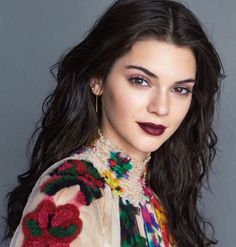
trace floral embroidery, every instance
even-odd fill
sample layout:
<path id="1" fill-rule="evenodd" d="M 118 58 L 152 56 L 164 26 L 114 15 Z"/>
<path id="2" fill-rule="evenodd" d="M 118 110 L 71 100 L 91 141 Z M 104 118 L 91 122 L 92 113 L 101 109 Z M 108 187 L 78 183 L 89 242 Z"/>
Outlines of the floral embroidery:
<path id="1" fill-rule="evenodd" d="M 54 203 L 48 200 L 43 200 L 33 212 L 31 212 L 24 216 L 22 226 L 25 238 L 24 240 L 23 247 L 69 247 L 69 243 L 71 243 L 77 236 L 81 232 L 82 222 L 79 217 L 79 211 L 77 207 L 73 204 L 69 204 L 63 205 L 56 207 Z"/>
<path id="2" fill-rule="evenodd" d="M 105 171 L 100 174 L 104 177 L 105 182 L 109 185 L 109 186 L 113 192 L 113 193 L 117 195 L 121 195 L 124 191 L 125 190 L 121 187 L 120 182 L 117 178 L 115 178 L 109 170 L 105 170 Z"/>
<path id="3" fill-rule="evenodd" d="M 52 172 L 50 174 L 51 177 L 43 183 L 41 187 L 41 191 L 51 196 L 56 194 L 60 190 L 63 188 L 75 185 L 80 185 L 80 190 L 77 196 L 77 201 L 84 205 L 88 205 L 92 202 L 93 198 L 99 198 L 102 196 L 100 188 L 104 188 L 104 180 L 99 174 L 97 170 L 92 163 L 85 160 L 69 160 L 66 161 Z"/>
<path id="4" fill-rule="evenodd" d="M 146 243 L 146 239 L 140 235 L 135 215 L 138 214 L 137 210 L 138 209 L 131 204 L 130 204 L 128 200 L 127 199 L 125 204 L 122 198 L 119 199 L 120 212 L 120 216 L 121 234 L 122 247 L 131 247 L 135 246 L 138 247 L 143 247 L 147 246 Z"/>
<path id="5" fill-rule="evenodd" d="M 108 160 L 109 166 L 114 173 L 115 173 L 117 178 L 121 178 L 123 177 L 127 178 L 128 176 L 127 172 L 132 168 L 132 164 L 130 163 L 130 159 L 123 155 L 119 152 L 110 152 L 110 157 Z"/>
<path id="6" fill-rule="evenodd" d="M 101 158 L 101 167 L 94 168 L 93 163 L 89 162 L 91 155 L 88 151 L 88 156 L 82 156 L 82 160 L 75 160 L 71 159 L 66 161 L 50 173 L 50 177 L 40 186 L 41 191 L 50 196 L 54 196 L 60 189 L 76 185 L 80 185 L 78 191 L 74 199 L 82 205 L 89 205 L 95 199 L 102 197 L 102 193 L 101 188 L 105 188 L 105 183 L 110 187 L 113 193 L 120 196 L 119 200 L 121 236 L 121 247 L 127 247 L 138 246 L 136 247 L 149 246 L 158 247 L 164 244 L 169 247 L 172 237 L 168 235 L 164 211 L 160 205 L 154 193 L 144 183 L 146 172 L 143 164 L 134 166 L 130 158 L 119 152 L 110 151 L 105 158 L 98 157 L 99 162 Z M 23 247 L 69 247 L 69 243 L 72 242 L 81 231 L 82 223 L 79 217 L 79 211 L 73 204 L 68 204 L 56 208 L 54 204 L 48 201 L 39 205 L 35 211 L 26 215 L 23 221 L 23 230 L 26 237 Z M 73 217 L 67 216 L 72 221 L 65 221 L 67 215 L 63 216 L 59 209 L 61 207 L 65 207 L 69 205 L 76 208 L 78 212 Z M 136 218 L 141 213 L 144 223 L 144 229 L 146 238 L 140 234 L 139 227 Z M 132 179 L 138 177 L 141 186 L 132 186 L 133 180 Z M 97 159 L 90 159 L 95 164 Z M 134 193 L 137 200 L 132 200 Z M 77 222 L 73 221 L 77 216 Z M 148 207 L 152 208 L 151 213 Z M 65 212 L 70 209 L 65 208 Z"/>
<path id="7" fill-rule="evenodd" d="M 114 152 L 110 151 L 110 156 L 107 162 L 108 169 L 107 169 L 102 172 L 101 171 L 101 176 L 104 177 L 105 182 L 109 185 L 114 194 L 119 195 L 120 195 L 124 192 L 124 188 L 122 188 L 120 178 L 128 179 L 129 176 L 128 173 L 132 168 L 132 164 L 130 163 L 130 159 L 123 155 L 122 153 L 118 152 Z"/>

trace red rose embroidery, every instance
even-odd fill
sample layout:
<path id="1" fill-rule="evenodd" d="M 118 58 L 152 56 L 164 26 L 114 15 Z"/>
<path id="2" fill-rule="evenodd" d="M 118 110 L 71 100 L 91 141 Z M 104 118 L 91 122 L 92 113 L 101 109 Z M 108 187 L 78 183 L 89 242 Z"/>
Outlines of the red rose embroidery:
<path id="1" fill-rule="evenodd" d="M 39 204 L 35 211 L 29 213 L 24 217 L 22 226 L 25 238 L 24 242 L 23 247 L 69 247 L 69 243 L 73 241 L 77 237 L 81 230 L 82 222 L 79 217 L 79 211 L 77 207 L 73 204 L 69 204 L 63 205 L 56 207 L 54 203 L 48 200 L 45 200 Z"/>

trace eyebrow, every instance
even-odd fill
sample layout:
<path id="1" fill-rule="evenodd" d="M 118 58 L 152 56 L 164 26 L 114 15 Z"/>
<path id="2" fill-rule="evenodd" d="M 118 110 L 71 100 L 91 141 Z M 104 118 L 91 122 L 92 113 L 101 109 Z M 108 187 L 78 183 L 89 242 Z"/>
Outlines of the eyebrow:
<path id="1" fill-rule="evenodd" d="M 132 65 L 128 65 L 124 68 L 129 69 L 135 69 L 139 70 L 143 72 L 147 75 L 153 78 L 159 79 L 157 78 L 159 77 L 147 69 L 141 66 Z M 190 78 L 188 79 L 177 81 L 176 80 L 175 84 L 193 83 L 197 82 L 196 81 L 195 79 Z"/>
<path id="2" fill-rule="evenodd" d="M 124 68 L 129 69 L 137 69 L 143 72 L 149 76 L 154 78 L 158 78 L 159 77 L 147 69 L 141 66 L 129 65 Z"/>

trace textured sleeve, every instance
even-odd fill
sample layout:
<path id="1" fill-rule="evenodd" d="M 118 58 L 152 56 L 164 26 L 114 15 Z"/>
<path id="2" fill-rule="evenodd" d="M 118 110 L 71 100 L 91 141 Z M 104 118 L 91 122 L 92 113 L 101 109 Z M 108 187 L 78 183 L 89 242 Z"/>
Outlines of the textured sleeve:
<path id="1" fill-rule="evenodd" d="M 93 164 L 87 161 L 83 160 L 68 159 L 56 164 L 40 177 L 31 194 L 25 207 L 21 221 L 11 241 L 10 247 L 57 247 L 94 246 L 96 240 L 97 246 L 102 246 L 103 213 L 102 212 L 102 193 L 104 186 L 104 182 Z"/>

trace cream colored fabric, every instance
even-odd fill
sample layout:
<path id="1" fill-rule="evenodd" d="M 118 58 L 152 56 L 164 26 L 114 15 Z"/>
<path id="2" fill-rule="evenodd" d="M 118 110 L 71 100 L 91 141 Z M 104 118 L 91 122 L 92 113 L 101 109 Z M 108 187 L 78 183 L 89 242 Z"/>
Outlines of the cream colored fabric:
<path id="1" fill-rule="evenodd" d="M 70 247 L 79 247 L 83 246 L 90 247 L 120 247 L 121 238 L 120 227 L 119 204 L 119 197 L 113 194 L 109 186 L 105 183 L 105 187 L 102 191 L 103 196 L 101 198 L 93 200 L 89 206 L 84 205 L 79 207 L 80 214 L 80 218 L 82 221 L 82 230 L 76 239 L 70 243 Z M 37 182 L 30 196 L 23 212 L 23 216 L 30 212 L 34 211 L 39 203 L 48 196 L 41 192 L 40 191 L 40 185 L 50 177 L 49 173 L 59 166 L 65 161 L 71 159 L 80 159 L 79 155 L 76 154 L 72 156 L 57 162 L 43 173 Z M 50 197 L 57 206 L 72 203 L 77 206 L 74 199 L 80 188 L 79 184 L 73 186 L 64 188 L 57 192 L 54 196 Z M 20 223 L 10 243 L 10 247 L 21 247 L 24 239 L 24 238 Z M 145 235 L 142 216 L 138 215 L 136 216 L 140 233 L 144 238 Z M 164 245 L 160 246 L 164 247 Z"/>
<path id="2" fill-rule="evenodd" d="M 119 211 L 119 200 L 118 196 L 114 196 L 107 184 L 104 189 L 102 198 L 95 200 L 88 206 L 81 206 L 79 209 L 80 213 L 80 217 L 82 221 L 83 225 L 81 233 L 79 235 L 70 245 L 72 247 L 82 246 L 91 247 L 97 246 L 98 247 L 111 247 L 109 246 L 120 247 L 120 234 Z M 65 161 L 71 159 L 79 159 L 78 154 L 67 158 L 58 162 L 43 173 L 38 181 L 35 186 L 29 198 L 25 208 L 23 212 L 23 216 L 30 212 L 34 211 L 40 202 L 46 197 L 45 194 L 40 192 L 40 186 L 43 182 L 49 178 L 49 173 L 59 166 Z M 70 202 L 71 203 L 76 194 L 79 190 L 79 185 L 75 185 L 61 190 L 57 192 L 53 198 L 54 202 L 56 206 L 63 205 Z M 10 243 L 10 247 L 21 247 L 23 243 L 24 238 L 20 223 Z"/>

